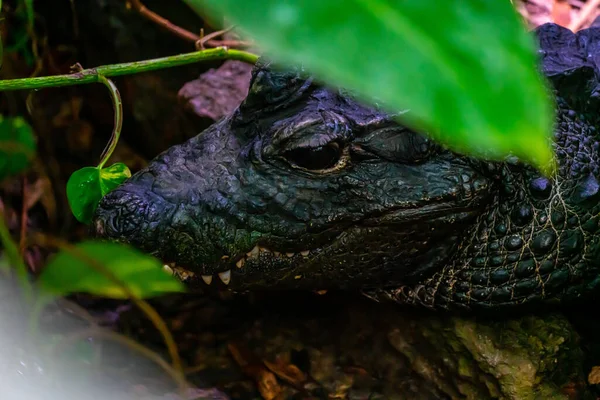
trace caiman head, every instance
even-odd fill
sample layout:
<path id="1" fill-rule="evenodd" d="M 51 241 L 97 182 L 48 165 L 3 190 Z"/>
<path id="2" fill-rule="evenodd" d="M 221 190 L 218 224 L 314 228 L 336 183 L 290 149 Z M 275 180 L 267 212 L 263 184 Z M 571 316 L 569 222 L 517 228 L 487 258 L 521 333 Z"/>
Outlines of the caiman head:
<path id="1" fill-rule="evenodd" d="M 396 115 L 362 103 L 346 92 L 317 83 L 299 69 L 282 71 L 259 61 L 253 72 L 248 96 L 236 111 L 187 142 L 170 148 L 104 198 L 97 210 L 93 226 L 99 236 L 129 243 L 189 272 L 186 276 L 209 283 L 227 284 L 231 289 L 309 289 L 394 287 L 419 280 L 447 263 L 460 245 L 461 239 L 490 202 L 492 168 L 451 152 L 419 133 L 400 125 Z"/>

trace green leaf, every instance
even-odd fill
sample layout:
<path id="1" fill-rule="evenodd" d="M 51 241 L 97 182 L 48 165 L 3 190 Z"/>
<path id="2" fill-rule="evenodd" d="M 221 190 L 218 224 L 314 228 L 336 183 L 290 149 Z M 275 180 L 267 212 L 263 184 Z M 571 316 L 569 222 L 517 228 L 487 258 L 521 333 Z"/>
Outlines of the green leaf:
<path id="1" fill-rule="evenodd" d="M 365 100 L 378 99 L 392 112 L 410 110 L 401 116 L 401 123 L 427 133 L 455 150 L 497 160 L 511 153 L 549 172 L 553 165 L 550 140 L 553 118 L 553 105 L 537 67 L 535 41 L 519 20 L 509 1 L 493 1 L 477 0 L 428 2 L 421 0 L 184 0 L 200 14 L 222 15 L 245 31 L 276 61 L 286 64 L 302 64 L 319 78 L 331 84 L 354 90 Z"/>
<path id="2" fill-rule="evenodd" d="M 36 149 L 36 141 L 32 130 L 28 123 L 21 117 L 7 118 L 0 116 L 0 180 L 19 173 L 28 167 L 30 160 L 34 157 Z"/>
<path id="3" fill-rule="evenodd" d="M 101 169 L 97 167 L 85 167 L 74 172 L 68 180 L 66 190 L 69 204 L 74 215 L 79 221 L 84 223 L 89 224 L 101 198 L 119 185 L 126 179 L 132 176 L 128 167 L 122 163 L 115 163 L 109 167 Z"/>
<path id="4" fill-rule="evenodd" d="M 125 291 L 96 269 L 100 267 L 113 274 L 124 285 L 140 298 L 146 298 L 172 292 L 184 292 L 185 286 L 170 274 L 166 273 L 161 262 L 157 259 L 141 252 L 130 246 L 118 243 L 94 241 L 85 241 L 75 246 L 77 253 L 65 250 L 61 250 L 46 266 L 40 275 L 38 281 L 42 288 L 51 294 L 62 296 L 73 293 L 79 293 L 83 292 L 118 299 L 127 298 Z"/>

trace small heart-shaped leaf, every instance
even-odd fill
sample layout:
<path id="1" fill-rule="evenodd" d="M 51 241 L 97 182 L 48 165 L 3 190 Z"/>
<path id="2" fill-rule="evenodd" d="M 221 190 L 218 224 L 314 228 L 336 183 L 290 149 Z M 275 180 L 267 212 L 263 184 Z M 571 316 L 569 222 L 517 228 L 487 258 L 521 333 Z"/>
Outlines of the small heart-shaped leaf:
<path id="1" fill-rule="evenodd" d="M 101 198 L 119 185 L 126 179 L 132 176 L 128 167 L 122 163 L 116 163 L 109 167 L 101 169 L 97 167 L 85 167 L 74 172 L 67 183 L 67 195 L 70 207 L 75 217 L 81 222 L 89 224 Z"/>

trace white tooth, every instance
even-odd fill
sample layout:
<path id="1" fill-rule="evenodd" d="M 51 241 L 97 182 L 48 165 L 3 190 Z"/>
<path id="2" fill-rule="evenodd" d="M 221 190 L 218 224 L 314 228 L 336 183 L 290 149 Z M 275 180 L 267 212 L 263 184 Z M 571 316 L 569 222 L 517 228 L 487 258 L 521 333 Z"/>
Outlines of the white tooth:
<path id="1" fill-rule="evenodd" d="M 174 274 L 174 273 L 173 269 L 168 265 L 167 264 L 163 265 L 163 270 L 172 275 Z"/>
<path id="2" fill-rule="evenodd" d="M 219 278 L 227 285 L 230 283 L 231 277 L 231 270 L 229 270 L 222 272 L 218 273 Z"/>
<path id="3" fill-rule="evenodd" d="M 212 275 L 202 275 L 201 277 L 204 282 L 208 285 L 210 285 L 212 281 L 213 277 Z"/>
<path id="4" fill-rule="evenodd" d="M 309 250 L 306 250 L 299 253 L 304 257 L 308 256 L 310 252 Z"/>
<path id="5" fill-rule="evenodd" d="M 249 257 L 253 257 L 258 255 L 259 253 L 259 247 L 257 246 L 255 246 L 251 251 L 246 254 L 248 258 Z"/>
<path id="6" fill-rule="evenodd" d="M 274 251 L 273 254 L 278 257 L 282 254 L 281 253 L 277 251 Z"/>
<path id="7" fill-rule="evenodd" d="M 241 258 L 237 263 L 236 261 L 236 266 L 237 268 L 241 268 L 243 267 L 245 263 L 245 259 L 243 258 Z"/>
<path id="8" fill-rule="evenodd" d="M 294 253 L 286 253 L 286 256 L 290 258 L 294 256 L 296 254 Z"/>

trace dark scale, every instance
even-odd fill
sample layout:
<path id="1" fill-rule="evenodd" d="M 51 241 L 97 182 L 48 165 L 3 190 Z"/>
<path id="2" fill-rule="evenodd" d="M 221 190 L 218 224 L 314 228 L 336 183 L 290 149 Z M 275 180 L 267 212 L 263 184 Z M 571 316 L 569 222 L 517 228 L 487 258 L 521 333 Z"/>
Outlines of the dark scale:
<path id="1" fill-rule="evenodd" d="M 554 231 L 548 230 L 544 230 L 536 235 L 532 243 L 532 247 L 534 252 L 538 254 L 545 254 L 551 249 L 554 244 L 556 240 L 556 235 Z"/>
<path id="2" fill-rule="evenodd" d="M 573 216 L 568 219 L 568 226 L 571 228 L 575 228 L 579 226 L 579 222 L 580 220 L 577 216 Z"/>
<path id="3" fill-rule="evenodd" d="M 540 283 L 536 278 L 525 278 L 527 279 L 522 279 L 515 283 L 514 288 L 514 292 L 515 296 L 525 296 L 530 294 L 536 290 Z"/>
<path id="4" fill-rule="evenodd" d="M 538 199 L 547 199 L 551 192 L 552 185 L 549 179 L 544 177 L 539 177 L 530 181 L 529 189 L 533 196 Z"/>
<path id="5" fill-rule="evenodd" d="M 490 281 L 494 284 L 499 285 L 508 282 L 510 278 L 510 272 L 505 269 L 497 269 L 499 270 L 492 271 L 490 275 Z"/>
<path id="6" fill-rule="evenodd" d="M 518 263 L 516 268 L 515 269 L 515 276 L 519 278 L 524 278 L 529 277 L 533 275 L 536 269 L 536 265 L 534 260 L 532 259 L 528 259 L 530 260 L 525 260 Z"/>
<path id="7" fill-rule="evenodd" d="M 565 215 L 563 212 L 559 211 L 552 211 L 551 216 L 551 221 L 553 225 L 557 228 L 562 226 L 563 223 L 564 225 L 565 219 Z"/>
<path id="8" fill-rule="evenodd" d="M 562 270 L 557 270 L 549 274 L 548 278 L 546 279 L 545 284 L 550 288 L 555 288 L 568 282 L 569 277 L 569 273 L 568 269 L 560 269 Z"/>
<path id="9" fill-rule="evenodd" d="M 507 255 L 506 260 L 509 263 L 513 263 L 519 261 L 521 258 L 521 253 L 517 251 L 513 251 Z"/>
<path id="10" fill-rule="evenodd" d="M 593 217 L 590 217 L 583 223 L 582 228 L 587 232 L 594 233 L 598 231 L 598 217 L 597 215 Z"/>
<path id="11" fill-rule="evenodd" d="M 487 261 L 486 257 L 478 256 L 480 257 L 477 257 L 473 258 L 472 263 L 474 267 L 478 268 L 483 267 L 485 266 Z"/>
<path id="12" fill-rule="evenodd" d="M 491 251 L 495 251 L 499 250 L 500 246 L 500 243 L 496 241 L 494 241 L 488 245 L 488 249 Z"/>
<path id="13" fill-rule="evenodd" d="M 554 260 L 551 260 L 547 259 L 542 261 L 539 264 L 539 272 L 541 275 L 545 275 L 551 272 L 556 269 L 556 266 Z"/>
<path id="14" fill-rule="evenodd" d="M 509 301 L 512 299 L 512 288 L 511 288 L 507 286 L 502 286 L 504 287 L 499 287 L 495 288 L 491 295 L 491 299 L 497 302 L 501 303 Z"/>
<path id="15" fill-rule="evenodd" d="M 455 288 L 457 293 L 464 293 L 470 290 L 471 286 L 469 282 L 465 281 L 460 281 L 455 284 Z"/>
<path id="16" fill-rule="evenodd" d="M 523 244 L 523 240 L 522 239 L 519 235 L 515 234 L 507 237 L 505 241 L 505 248 L 509 250 L 516 250 L 520 248 Z"/>
<path id="17" fill-rule="evenodd" d="M 531 205 L 521 205 L 513 212 L 512 219 L 515 224 L 519 226 L 525 225 L 531 221 L 533 216 L 533 211 Z"/>
<path id="18" fill-rule="evenodd" d="M 476 270 L 472 273 L 471 278 L 471 282 L 476 285 L 482 285 L 487 284 L 489 275 L 489 271 Z"/>
<path id="19" fill-rule="evenodd" d="M 578 230 L 574 230 L 562 234 L 559 241 L 559 252 L 562 253 L 571 254 L 579 252 L 582 248 L 584 239 L 582 233 Z"/>
<path id="20" fill-rule="evenodd" d="M 505 257 L 503 256 L 493 256 L 491 259 L 491 265 L 494 266 L 498 266 L 503 265 L 505 261 Z"/>
<path id="21" fill-rule="evenodd" d="M 495 228 L 496 233 L 497 233 L 502 236 L 502 235 L 506 234 L 507 230 L 507 228 L 506 224 L 502 223 L 498 223 Z"/>
<path id="22" fill-rule="evenodd" d="M 480 300 L 485 300 L 489 298 L 494 288 L 488 287 L 484 288 L 480 288 L 474 289 L 471 291 L 471 295 L 473 299 Z"/>

